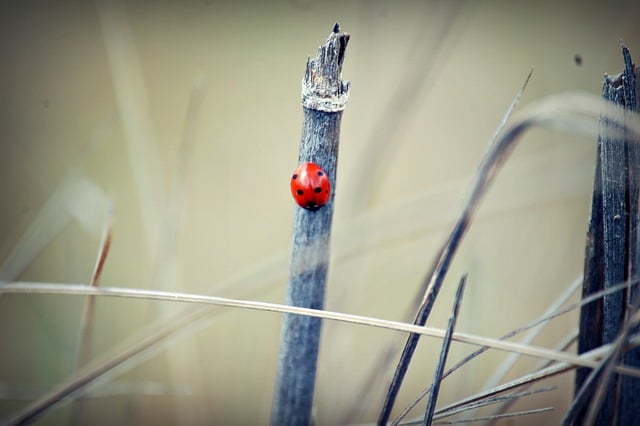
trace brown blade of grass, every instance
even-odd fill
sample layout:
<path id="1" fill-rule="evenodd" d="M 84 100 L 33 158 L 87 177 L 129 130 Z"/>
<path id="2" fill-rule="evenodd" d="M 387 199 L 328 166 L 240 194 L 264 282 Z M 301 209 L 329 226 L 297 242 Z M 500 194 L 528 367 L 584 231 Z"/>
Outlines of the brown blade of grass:
<path id="1" fill-rule="evenodd" d="M 86 302 L 81 320 L 81 330 L 79 340 L 79 353 L 76 362 L 77 367 L 84 365 L 90 357 L 90 351 L 92 340 L 91 334 L 92 334 L 94 319 L 94 310 L 95 296 L 88 296 Z M 94 287 L 98 286 L 104 265 L 110 249 L 112 237 L 113 215 L 113 206 L 109 205 L 106 222 L 104 226 L 103 233 L 94 270 L 89 284 Z"/>
<path id="2" fill-rule="evenodd" d="M 81 319 L 80 334 L 78 340 L 78 353 L 76 361 L 76 370 L 87 363 L 91 356 L 91 349 L 93 341 L 93 336 L 95 313 L 94 314 L 95 300 L 95 296 L 87 296 Z M 107 219 L 104 226 L 103 233 L 94 270 L 89 284 L 93 287 L 98 286 L 103 268 L 110 249 L 112 236 L 113 214 L 113 206 L 110 204 L 107 215 Z M 84 403 L 82 398 L 79 398 L 74 408 L 72 424 L 81 424 L 84 410 Z"/>

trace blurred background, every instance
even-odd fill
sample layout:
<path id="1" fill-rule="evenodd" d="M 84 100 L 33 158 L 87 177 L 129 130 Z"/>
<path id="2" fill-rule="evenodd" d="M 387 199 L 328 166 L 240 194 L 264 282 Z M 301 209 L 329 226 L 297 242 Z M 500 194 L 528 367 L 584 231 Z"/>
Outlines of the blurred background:
<path id="1" fill-rule="evenodd" d="M 326 38 L 336 21 L 351 35 L 342 76 L 353 83 L 342 124 L 327 309 L 402 321 L 437 249 L 451 228 L 487 143 L 532 66 L 535 72 L 521 102 L 522 107 L 553 93 L 579 90 L 599 95 L 604 74 L 621 72 L 620 39 L 640 58 L 639 2 L 511 2 L 379 1 L 119 1 L 5 2 L 0 8 L 0 88 L 0 176 L 3 207 L 0 211 L 0 280 L 89 284 L 106 222 L 113 218 L 113 239 L 100 285 L 181 291 L 283 303 L 294 205 L 289 195 L 289 177 L 296 165 L 301 125 L 300 84 L 306 60 Z M 429 324 L 444 328 L 460 275 L 470 274 L 457 330 L 495 338 L 537 317 L 581 274 L 596 148 L 595 139 L 537 128 L 526 134 L 498 177 L 455 260 Z M 91 424 L 263 424 L 268 423 L 279 342 L 280 314 L 218 308 L 179 335 L 90 388 L 84 403 L 83 420 Z M 6 294 L 0 298 L 0 418 L 11 416 L 75 371 L 84 297 Z M 388 344 L 402 345 L 405 335 L 366 327 L 324 322 L 315 399 L 317 425 L 374 421 L 393 366 L 377 364 Z M 172 302 L 96 299 L 91 360 L 124 350 L 146 330 L 198 309 Z M 443 382 L 440 406 L 478 392 L 507 355 L 491 350 Z M 558 389 L 519 402 L 512 410 L 554 406 L 556 411 L 512 421 L 517 424 L 557 423 L 570 403 L 573 373 L 549 381 Z M 395 414 L 430 383 L 440 341 L 423 338 L 399 398 Z M 532 343 L 552 348 L 577 326 L 577 312 L 555 320 Z M 65 404 L 40 418 L 42 424 L 73 424 L 75 404 Z M 523 358 L 503 381 L 531 371 L 540 361 Z M 454 343 L 449 366 L 474 349 Z M 361 392 L 372 373 L 379 380 Z"/>

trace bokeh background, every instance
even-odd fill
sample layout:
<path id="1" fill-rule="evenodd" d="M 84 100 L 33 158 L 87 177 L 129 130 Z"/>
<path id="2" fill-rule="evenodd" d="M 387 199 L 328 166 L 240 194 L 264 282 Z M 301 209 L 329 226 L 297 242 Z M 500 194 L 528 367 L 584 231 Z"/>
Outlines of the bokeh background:
<path id="1" fill-rule="evenodd" d="M 74 284 L 90 282 L 104 226 L 113 211 L 113 241 L 101 280 L 101 285 L 172 290 L 283 303 L 293 210 L 287 181 L 296 165 L 301 123 L 300 84 L 307 56 L 313 56 L 337 20 L 350 37 L 343 74 L 352 84 L 349 105 L 343 116 L 327 309 L 402 321 L 437 249 L 456 217 L 472 176 L 492 134 L 532 66 L 536 68 L 520 105 L 568 90 L 600 94 L 603 74 L 621 72 L 620 39 L 640 58 L 639 2 L 596 2 L 294 1 L 246 2 L 202 1 L 25 2 L 0 5 L 0 130 L 0 195 L 0 279 Z M 494 184 L 453 265 L 429 325 L 445 327 L 457 281 L 463 272 L 470 274 L 457 330 L 495 337 L 539 316 L 581 273 L 595 154 L 595 138 L 537 129 L 527 133 Z M 179 336 L 89 389 L 83 419 L 91 424 L 267 424 L 276 366 L 281 315 L 220 308 Z M 7 295 L 0 297 L 0 419 L 9 416 L 74 373 L 84 298 L 69 296 Z M 360 326 L 325 322 L 318 372 L 315 415 L 318 424 L 374 421 L 391 370 L 376 363 L 388 343 L 402 344 L 404 335 Z M 97 299 L 91 359 L 107 356 L 145 327 L 196 308 L 167 302 Z M 479 391 L 506 355 L 492 350 L 443 382 L 441 406 Z M 554 406 L 556 411 L 511 421 L 517 424 L 557 423 L 571 399 L 573 374 L 551 380 L 557 389 L 518 403 L 513 410 Z M 423 338 L 400 396 L 399 408 L 430 383 L 440 341 Z M 577 313 L 555 320 L 532 344 L 553 347 L 577 326 Z M 67 404 L 41 417 L 41 424 L 72 424 L 74 404 Z M 511 379 L 536 367 L 538 360 L 524 359 L 507 376 Z M 471 351 L 469 346 L 454 344 L 449 365 Z M 360 392 L 371 373 L 380 378 L 367 395 Z"/>

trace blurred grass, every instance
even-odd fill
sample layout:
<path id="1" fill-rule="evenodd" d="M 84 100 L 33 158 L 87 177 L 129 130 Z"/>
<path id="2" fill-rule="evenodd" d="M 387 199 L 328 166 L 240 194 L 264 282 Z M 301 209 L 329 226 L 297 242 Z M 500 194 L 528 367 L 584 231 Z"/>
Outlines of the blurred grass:
<path id="1" fill-rule="evenodd" d="M 313 54 L 336 20 L 352 35 L 343 76 L 352 82 L 351 101 L 344 115 L 334 223 L 336 230 L 349 224 L 363 240 L 382 231 L 402 236 L 335 263 L 330 268 L 328 308 L 399 320 L 447 228 L 446 211 L 454 217 L 465 189 L 490 136 L 531 65 L 537 67 L 522 104 L 559 91 L 582 90 L 599 95 L 603 72 L 615 73 L 622 69 L 618 45 L 621 37 L 635 55 L 640 54 L 639 6 L 633 2 L 538 2 L 530 7 L 502 2 L 463 3 L 414 106 L 401 129 L 389 140 L 393 153 L 379 170 L 362 161 L 373 131 L 408 66 L 414 66 L 420 40 L 449 7 L 443 2 L 331 2 L 320 5 L 305 1 L 256 2 L 192 1 L 184 2 L 129 2 L 126 10 L 140 64 L 162 175 L 158 188 L 167 198 L 176 172 L 191 89 L 203 75 L 208 82 L 186 174 L 185 199 L 176 250 L 178 285 L 187 291 L 217 294 L 217 286 L 279 252 L 288 253 L 293 206 L 286 184 L 296 161 L 301 122 L 300 83 L 307 55 Z M 153 279 L 155 248 L 148 245 L 121 118 L 117 117 L 116 95 L 96 6 L 92 2 L 75 1 L 63 5 L 9 4 L 0 5 L 1 109 L 0 179 L 4 208 L 0 210 L 0 260 L 6 257 L 71 168 L 112 197 L 115 207 L 114 240 L 101 282 L 149 289 Z M 536 316 L 581 272 L 595 142 L 538 129 L 527 135 L 496 182 L 454 265 L 430 324 L 444 327 L 456 277 L 470 272 L 466 300 L 457 329 L 494 337 Z M 89 400 L 92 423 L 204 423 L 213 418 L 227 424 L 264 423 L 270 411 L 280 318 L 269 313 L 227 312 L 201 331 L 169 348 L 123 378 L 193 385 L 191 396 L 124 396 Z M 79 300 L 39 296 L 5 296 L 0 299 L 0 381 L 4 384 L 52 384 L 71 374 L 82 307 Z M 319 424 L 331 424 L 356 402 L 352 398 L 376 348 L 392 334 L 327 322 L 324 331 L 316 393 Z M 88 282 L 99 243 L 100 227 L 91 234 L 74 221 L 53 239 L 20 276 L 21 280 Z M 105 351 L 148 322 L 149 301 L 97 300 L 94 354 Z M 442 404 L 475 391 L 505 355 L 489 352 L 468 369 L 442 383 Z M 406 401 L 425 386 L 439 347 L 423 342 L 400 397 Z M 538 396 L 534 406 L 555 405 L 559 410 L 526 421 L 558 420 L 570 394 L 571 378 L 561 377 L 558 391 Z M 351 205 L 360 190 L 352 178 L 363 171 L 379 177 L 370 206 Z M 575 325 L 575 316 L 548 329 L 534 344 L 551 346 Z M 283 301 L 285 283 L 278 280 L 256 300 Z M 549 174 L 569 182 L 561 196 L 548 200 Z M 179 367 L 185 381 L 178 383 L 168 375 L 169 363 L 194 359 Z M 0 401 L 0 419 L 24 405 L 25 401 Z M 384 216 L 389 222 L 372 230 L 360 215 Z M 48 424 L 68 421 L 68 411 L 64 408 L 43 419 Z M 498 204 L 519 205 L 523 207 L 482 215 Z M 402 228 L 415 221 L 422 227 L 403 235 Z M 513 374 L 524 373 L 532 363 L 520 362 Z M 466 353 L 453 345 L 451 363 Z M 584 59 L 579 67 L 573 60 L 577 53 Z M 431 218 L 430 211 L 446 212 Z"/>

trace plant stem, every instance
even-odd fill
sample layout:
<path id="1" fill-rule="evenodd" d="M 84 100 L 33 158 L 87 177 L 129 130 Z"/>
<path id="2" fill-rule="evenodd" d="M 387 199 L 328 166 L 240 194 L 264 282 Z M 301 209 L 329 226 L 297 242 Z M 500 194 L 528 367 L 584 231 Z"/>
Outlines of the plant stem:
<path id="1" fill-rule="evenodd" d="M 299 155 L 299 163 L 311 161 L 321 166 L 329 178 L 333 189 L 328 203 L 315 212 L 296 207 L 293 230 L 290 275 L 287 290 L 286 302 L 290 305 L 322 310 L 324 306 L 324 298 L 329 259 L 329 248 L 333 209 L 341 116 L 348 97 L 349 83 L 341 80 L 341 72 L 345 49 L 349 39 L 349 34 L 339 34 L 339 25 L 336 24 L 324 45 L 320 46 L 316 58 L 308 60 L 303 81 L 302 100 L 304 112 L 304 120 Z M 321 327 L 321 319 L 303 316 L 285 315 L 282 326 L 280 353 L 271 420 L 273 425 L 310 425 Z"/>
<path id="2" fill-rule="evenodd" d="M 638 211 L 638 200 L 640 196 L 640 152 L 637 142 L 637 137 L 626 132 L 620 133 L 621 124 L 603 116 L 601 120 L 591 213 L 588 226 L 583 292 L 583 298 L 595 292 L 638 277 L 640 269 L 640 245 L 637 232 L 640 221 Z M 627 424 L 637 420 L 637 413 L 640 408 L 640 385 L 636 382 L 603 375 L 595 381 L 594 373 L 580 368 L 576 373 L 574 401 L 563 421 L 567 424 L 582 424 L 585 420 L 584 415 L 594 411 L 594 396 L 597 387 L 608 386 L 607 392 L 600 400 L 598 423 L 610 423 Z M 638 308 L 640 301 L 637 290 L 629 289 L 623 292 L 612 293 L 593 305 L 583 307 L 581 311 L 578 352 L 582 353 L 605 344 L 613 343 L 625 328 L 625 324 Z M 603 87 L 603 98 L 611 103 L 605 103 L 605 112 L 616 104 L 630 111 L 638 111 L 638 105 L 640 72 L 632 61 L 629 50 L 623 45 L 624 73 L 612 76 L 606 75 Z M 640 350 L 626 352 L 621 358 L 625 365 L 640 365 Z"/>

